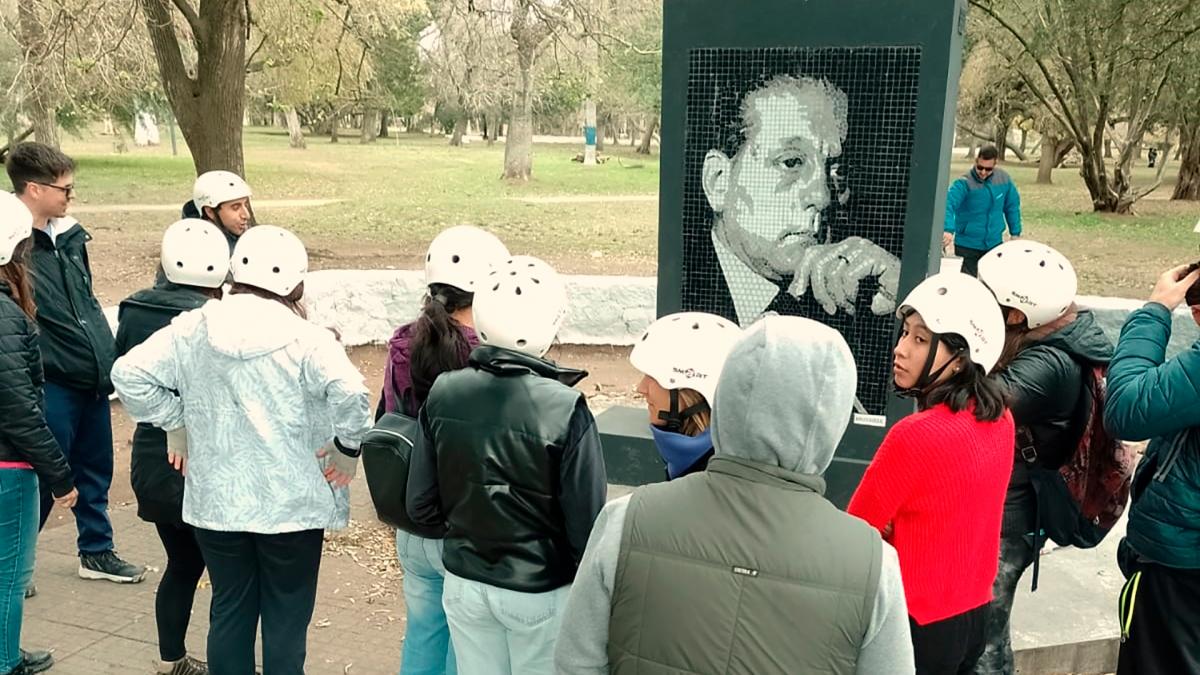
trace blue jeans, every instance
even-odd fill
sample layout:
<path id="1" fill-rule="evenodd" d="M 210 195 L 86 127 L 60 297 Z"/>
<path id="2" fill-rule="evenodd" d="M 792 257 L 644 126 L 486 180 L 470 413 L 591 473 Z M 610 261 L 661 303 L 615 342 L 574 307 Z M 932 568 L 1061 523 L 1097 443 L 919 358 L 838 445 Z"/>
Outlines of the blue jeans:
<path id="1" fill-rule="evenodd" d="M 457 671 L 455 655 L 442 602 L 445 571 L 442 561 L 443 541 L 438 539 L 428 539 L 397 529 L 396 544 L 399 561 L 404 571 L 403 587 L 406 609 L 406 631 L 402 651 L 400 675 L 455 675 Z"/>
<path id="2" fill-rule="evenodd" d="M 27 469 L 0 469 L 0 627 L 3 637 L 0 647 L 0 673 L 8 673 L 20 663 L 20 635 L 22 626 L 24 593 L 33 574 L 38 526 L 38 480 L 34 471 Z"/>
<path id="3" fill-rule="evenodd" d="M 544 593 L 524 593 L 469 580 L 447 573 L 443 600 L 457 657 L 465 674 L 473 675 L 554 675 L 553 652 L 570 589 L 569 585 Z"/>
<path id="4" fill-rule="evenodd" d="M 74 512 L 78 534 L 77 543 L 79 554 L 103 553 L 113 549 L 113 532 L 107 511 L 109 491 L 113 474 L 113 449 L 110 405 L 107 397 L 96 392 L 74 389 L 47 382 L 44 386 L 47 425 L 61 448 L 70 466 L 78 497 Z M 43 483 L 41 493 L 41 514 L 39 527 L 43 527 L 54 503 L 49 488 Z"/>

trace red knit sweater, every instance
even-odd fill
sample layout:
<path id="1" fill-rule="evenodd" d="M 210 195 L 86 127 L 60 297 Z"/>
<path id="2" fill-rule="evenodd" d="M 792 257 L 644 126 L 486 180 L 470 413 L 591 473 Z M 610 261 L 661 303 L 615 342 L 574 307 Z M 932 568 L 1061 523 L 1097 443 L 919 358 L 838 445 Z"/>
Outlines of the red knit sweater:
<path id="1" fill-rule="evenodd" d="M 885 437 L 846 510 L 883 532 L 890 523 L 894 527 L 890 540 L 898 554 L 909 614 L 921 626 L 961 614 L 990 602 L 997 569 L 1003 505 L 1013 465 L 1014 423 L 1008 410 L 998 421 L 980 423 L 968 409 L 954 414 L 943 404 L 899 420 Z"/>

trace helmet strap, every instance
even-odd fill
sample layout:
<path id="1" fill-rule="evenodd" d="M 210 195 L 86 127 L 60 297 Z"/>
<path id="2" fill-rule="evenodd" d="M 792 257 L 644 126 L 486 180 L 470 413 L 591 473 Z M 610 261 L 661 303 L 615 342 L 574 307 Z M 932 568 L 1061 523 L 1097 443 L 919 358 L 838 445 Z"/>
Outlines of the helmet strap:
<path id="1" fill-rule="evenodd" d="M 694 415 L 705 412 L 710 409 L 706 401 L 702 400 L 682 411 L 679 410 L 679 398 L 677 389 L 670 389 L 669 394 L 669 410 L 659 412 L 658 417 L 666 423 L 661 428 L 667 431 L 678 433 L 681 429 L 684 421 Z"/>

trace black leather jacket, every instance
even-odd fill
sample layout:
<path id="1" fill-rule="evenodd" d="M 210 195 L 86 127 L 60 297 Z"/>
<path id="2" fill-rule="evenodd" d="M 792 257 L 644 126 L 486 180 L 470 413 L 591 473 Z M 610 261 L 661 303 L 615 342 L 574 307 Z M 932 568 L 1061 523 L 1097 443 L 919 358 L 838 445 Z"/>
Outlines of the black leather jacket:
<path id="1" fill-rule="evenodd" d="M 606 491 L 606 476 L 597 428 L 582 393 L 570 387 L 587 375 L 515 351 L 484 345 L 472 351 L 467 368 L 439 375 L 419 416 L 424 432 L 413 452 L 406 500 L 410 517 L 419 524 L 446 527 L 443 561 L 450 572 L 482 583 L 523 592 L 548 592 L 572 582 L 595 519 L 603 505 Z"/>
<path id="2" fill-rule="evenodd" d="M 8 282 L 0 281 L 0 461 L 30 463 L 55 496 L 67 495 L 73 488 L 72 476 L 64 455 L 46 423 L 43 390 L 44 378 L 37 329 L 12 298 L 12 292 Z"/>

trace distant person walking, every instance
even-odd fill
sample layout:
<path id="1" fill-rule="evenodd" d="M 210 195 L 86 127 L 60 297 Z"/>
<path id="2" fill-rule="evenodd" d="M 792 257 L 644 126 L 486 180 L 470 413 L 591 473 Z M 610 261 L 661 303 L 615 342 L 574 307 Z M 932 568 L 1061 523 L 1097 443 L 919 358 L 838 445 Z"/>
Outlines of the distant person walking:
<path id="1" fill-rule="evenodd" d="M 989 145 L 980 149 L 973 168 L 953 183 L 948 191 L 944 223 L 943 248 L 954 246 L 954 254 L 963 259 L 962 271 L 973 276 L 977 274 L 978 261 L 987 252 L 1003 243 L 1003 236 L 1006 226 L 1012 238 L 1020 237 L 1022 232 L 1019 193 L 1009 174 L 996 166 L 999 153 L 995 147 Z"/>

